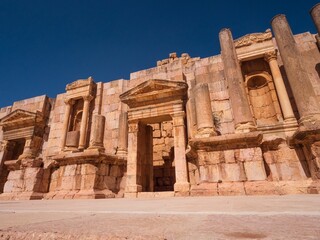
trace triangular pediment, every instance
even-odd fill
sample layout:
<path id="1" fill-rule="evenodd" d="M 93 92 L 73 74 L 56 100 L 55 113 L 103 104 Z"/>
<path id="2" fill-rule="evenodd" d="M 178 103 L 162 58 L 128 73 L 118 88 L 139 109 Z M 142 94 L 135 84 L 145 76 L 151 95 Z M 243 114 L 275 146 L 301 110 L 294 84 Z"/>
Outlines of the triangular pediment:
<path id="1" fill-rule="evenodd" d="M 152 79 L 142 83 L 135 87 L 120 95 L 121 101 L 129 105 L 129 107 L 134 107 L 143 106 L 151 104 L 155 104 L 161 102 L 165 102 L 185 98 L 187 93 L 188 86 L 186 82 L 180 81 L 175 81 L 156 79 Z"/>
<path id="2" fill-rule="evenodd" d="M 35 125 L 36 122 L 39 122 L 43 120 L 42 114 L 39 112 L 35 112 L 37 113 L 26 111 L 21 109 L 17 109 L 1 119 L 0 120 L 0 126 L 2 126 L 5 128 L 9 127 L 12 128 L 18 128 L 22 126 L 26 126 Z"/>

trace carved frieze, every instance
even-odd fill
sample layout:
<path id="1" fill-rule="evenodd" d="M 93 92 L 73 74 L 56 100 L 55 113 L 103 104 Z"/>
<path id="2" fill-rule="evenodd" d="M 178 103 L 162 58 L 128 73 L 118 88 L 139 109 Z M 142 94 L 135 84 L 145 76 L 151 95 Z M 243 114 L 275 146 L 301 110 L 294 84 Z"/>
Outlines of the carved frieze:
<path id="1" fill-rule="evenodd" d="M 66 91 L 82 87 L 88 86 L 92 84 L 93 83 L 93 79 L 94 78 L 90 77 L 87 79 L 80 79 L 69 84 L 67 84 L 66 89 Z"/>
<path id="2" fill-rule="evenodd" d="M 235 47 L 236 48 L 238 48 L 251 45 L 255 43 L 258 43 L 273 39 L 272 38 L 272 34 L 270 29 L 268 29 L 263 33 L 255 33 L 249 34 L 237 39 L 234 41 Z"/>

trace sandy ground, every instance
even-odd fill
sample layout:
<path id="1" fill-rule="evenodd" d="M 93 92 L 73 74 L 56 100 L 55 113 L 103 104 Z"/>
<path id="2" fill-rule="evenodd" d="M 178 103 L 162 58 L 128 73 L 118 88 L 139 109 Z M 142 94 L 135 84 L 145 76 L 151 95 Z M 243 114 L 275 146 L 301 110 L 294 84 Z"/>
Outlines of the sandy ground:
<path id="1" fill-rule="evenodd" d="M 320 239 L 320 195 L 291 195 L 289 196 L 232 196 L 176 198 L 140 199 L 72 200 L 4 201 L 0 202 L 0 239 L 198 239 Z"/>

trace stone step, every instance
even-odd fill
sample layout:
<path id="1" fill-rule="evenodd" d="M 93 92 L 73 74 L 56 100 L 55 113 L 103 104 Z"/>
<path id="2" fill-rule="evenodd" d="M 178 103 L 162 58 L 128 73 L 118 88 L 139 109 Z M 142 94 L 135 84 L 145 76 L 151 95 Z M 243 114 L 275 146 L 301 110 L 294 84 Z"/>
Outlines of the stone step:
<path id="1" fill-rule="evenodd" d="M 139 192 L 137 196 L 137 198 L 161 198 L 174 197 L 174 191 L 165 191 L 163 192 Z"/>

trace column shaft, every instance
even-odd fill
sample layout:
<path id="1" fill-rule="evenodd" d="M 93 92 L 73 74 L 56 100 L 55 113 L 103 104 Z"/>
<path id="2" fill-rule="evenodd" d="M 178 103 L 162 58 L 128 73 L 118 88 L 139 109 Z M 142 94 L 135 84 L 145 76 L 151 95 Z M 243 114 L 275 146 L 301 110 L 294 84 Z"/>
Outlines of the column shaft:
<path id="1" fill-rule="evenodd" d="M 84 98 L 84 103 L 82 116 L 80 130 L 80 134 L 79 147 L 77 147 L 81 150 L 85 148 L 86 140 L 87 130 L 87 126 L 89 114 L 90 102 L 92 100 L 92 96 L 87 96 L 85 97 Z"/>
<path id="2" fill-rule="evenodd" d="M 277 53 L 278 52 L 274 51 L 265 54 L 265 59 L 269 64 L 273 78 L 277 93 L 278 93 L 279 100 L 283 115 L 285 121 L 296 121 L 288 95 L 286 89 L 280 70 L 277 61 Z"/>
<path id="3" fill-rule="evenodd" d="M 320 3 L 319 3 L 315 5 L 310 11 L 311 16 L 316 27 L 318 34 L 319 37 L 320 33 Z"/>
<path id="4" fill-rule="evenodd" d="M 139 122 L 129 123 L 128 142 L 128 146 L 127 167 L 127 172 L 126 187 L 125 191 L 128 195 L 128 193 L 132 193 L 136 194 L 136 193 L 141 191 L 142 190 L 142 186 L 138 184 L 137 180 L 138 166 L 138 148 L 139 126 Z"/>
<path id="5" fill-rule="evenodd" d="M 288 78 L 297 106 L 300 116 L 299 122 L 300 126 L 305 125 L 317 113 L 319 113 L 319 105 L 309 77 L 307 72 L 305 71 L 302 56 L 298 48 L 285 15 L 278 15 L 273 18 L 271 23 L 272 27 L 279 50 L 281 55 Z"/>
<path id="6" fill-rule="evenodd" d="M 60 146 L 62 151 L 63 150 L 65 146 L 66 142 L 67 135 L 69 123 L 70 114 L 71 112 L 71 108 L 74 102 L 73 100 L 69 99 L 67 100 L 65 100 L 66 105 L 64 117 L 62 131 L 62 135 L 61 146 Z"/>
<path id="7" fill-rule="evenodd" d="M 221 48 L 221 53 L 224 67 L 224 71 L 225 77 L 228 83 L 229 94 L 233 111 L 236 132 L 246 132 L 251 131 L 257 129 L 254 125 L 253 119 L 244 85 L 244 82 L 239 62 L 237 56 L 231 32 L 229 29 L 224 29 L 219 32 L 219 37 Z"/>
<path id="8" fill-rule="evenodd" d="M 104 150 L 103 139 L 104 141 L 104 135 L 105 121 L 105 117 L 102 115 L 95 115 L 93 116 L 92 127 L 92 134 L 90 142 L 90 147 L 88 148 L 95 148 L 100 150 Z"/>
<path id="9" fill-rule="evenodd" d="M 127 112 L 121 112 L 119 117 L 119 121 L 118 138 L 118 148 L 117 155 L 124 156 L 127 154 L 128 142 L 128 116 Z"/>
<path id="10" fill-rule="evenodd" d="M 194 94 L 196 102 L 196 111 L 197 127 L 197 131 L 198 133 L 196 137 L 208 137 L 216 135 L 215 129 L 212 112 L 211 105 L 210 95 L 208 85 L 205 83 L 201 83 L 196 85 L 194 89 Z"/>
<path id="11" fill-rule="evenodd" d="M 173 116 L 173 124 L 174 146 L 174 159 L 175 163 L 176 183 L 174 184 L 174 188 L 175 192 L 180 192 L 185 193 L 189 192 L 190 185 L 188 181 L 187 163 L 186 158 L 186 138 L 184 120 L 184 112 L 180 113 L 178 113 Z"/>

